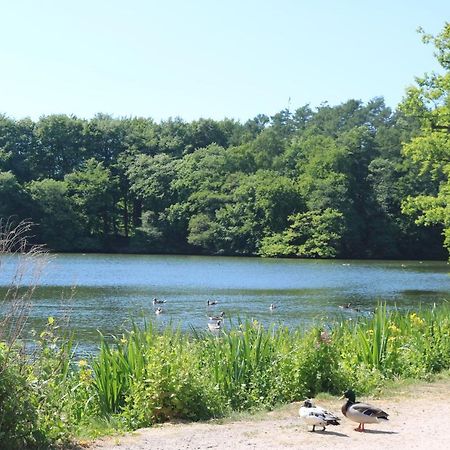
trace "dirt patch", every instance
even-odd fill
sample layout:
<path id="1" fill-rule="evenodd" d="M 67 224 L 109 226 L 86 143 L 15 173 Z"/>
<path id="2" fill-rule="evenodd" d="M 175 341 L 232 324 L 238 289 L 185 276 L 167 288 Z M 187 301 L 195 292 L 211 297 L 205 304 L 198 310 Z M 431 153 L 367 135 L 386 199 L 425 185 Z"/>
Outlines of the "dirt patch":
<path id="1" fill-rule="evenodd" d="M 370 403 L 383 408 L 390 416 L 389 423 L 367 425 L 365 434 L 354 431 L 356 424 L 343 417 L 340 426 L 329 426 L 325 432 L 308 432 L 298 417 L 299 403 L 294 403 L 283 409 L 261 415 L 256 418 L 228 422 L 220 424 L 213 421 L 205 423 L 175 424 L 168 423 L 160 426 L 142 429 L 124 436 L 109 437 L 95 442 L 88 449 L 93 450 L 140 450 L 229 449 L 237 450 L 242 449 L 348 449 L 352 446 L 366 449 L 450 449 L 450 381 L 441 382 L 405 388 L 389 398 L 378 400 L 370 399 Z M 343 401 L 335 400 L 327 400 L 316 403 L 342 416 L 340 409 Z"/>

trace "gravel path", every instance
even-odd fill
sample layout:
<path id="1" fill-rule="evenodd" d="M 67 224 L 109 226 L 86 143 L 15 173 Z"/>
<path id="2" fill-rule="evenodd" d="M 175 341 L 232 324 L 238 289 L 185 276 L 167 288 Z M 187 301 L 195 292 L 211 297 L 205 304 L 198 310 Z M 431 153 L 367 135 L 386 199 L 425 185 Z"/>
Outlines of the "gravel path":
<path id="1" fill-rule="evenodd" d="M 139 450 L 248 449 L 348 449 L 352 446 L 366 450 L 371 449 L 450 449 L 450 380 L 409 387 L 397 395 L 380 400 L 369 400 L 374 405 L 382 407 L 390 416 L 389 423 L 366 425 L 366 433 L 359 433 L 353 430 L 358 425 L 343 417 L 341 426 L 329 426 L 325 432 L 308 432 L 298 417 L 299 404 L 295 403 L 276 411 L 260 415 L 254 418 L 220 423 L 215 422 L 180 424 L 168 424 L 140 430 L 124 436 L 110 437 L 94 442 L 88 449 L 93 450 Z M 341 416 L 340 409 L 343 401 L 333 400 L 316 402 Z"/>

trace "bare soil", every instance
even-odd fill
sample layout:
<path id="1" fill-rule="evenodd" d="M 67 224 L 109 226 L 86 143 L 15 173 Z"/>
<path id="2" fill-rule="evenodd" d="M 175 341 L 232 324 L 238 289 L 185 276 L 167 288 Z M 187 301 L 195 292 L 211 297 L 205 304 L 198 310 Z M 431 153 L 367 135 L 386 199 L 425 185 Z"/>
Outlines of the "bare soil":
<path id="1" fill-rule="evenodd" d="M 383 399 L 359 398 L 384 409 L 389 414 L 390 421 L 386 423 L 366 425 L 366 432 L 362 433 L 354 431 L 356 424 L 343 417 L 339 426 L 330 426 L 324 431 L 310 432 L 297 415 L 300 403 L 294 403 L 275 411 L 240 420 L 177 424 L 171 423 L 144 429 L 126 435 L 110 437 L 95 441 L 89 446 L 89 450 L 130 450 L 239 449 L 351 449 L 351 447 L 369 449 L 450 449 L 450 380 L 411 386 Z M 318 400 L 317 404 L 341 416 L 342 400 Z"/>

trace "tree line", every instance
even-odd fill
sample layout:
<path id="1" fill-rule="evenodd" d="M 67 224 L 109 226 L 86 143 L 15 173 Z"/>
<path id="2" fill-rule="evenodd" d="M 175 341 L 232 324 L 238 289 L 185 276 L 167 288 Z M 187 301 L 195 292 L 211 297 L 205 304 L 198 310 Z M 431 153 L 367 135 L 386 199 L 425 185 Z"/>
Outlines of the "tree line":
<path id="1" fill-rule="evenodd" d="M 400 258 L 442 258 L 442 227 L 417 227 L 413 218 L 401 212 L 403 198 L 436 194 L 436 183 L 431 176 L 419 176 L 420 167 L 402 153 L 402 145 L 421 133 L 418 119 L 385 106 L 383 99 L 377 98 L 365 104 L 352 100 L 337 106 L 322 105 L 314 110 L 306 105 L 292 112 L 286 109 L 272 116 L 260 115 L 244 123 L 227 119 L 219 121 L 205 119 L 189 122 L 176 118 L 158 123 L 148 118 L 115 118 L 101 113 L 90 120 L 64 115 L 44 116 L 37 121 L 0 118 L 0 217 L 30 218 L 37 225 L 34 238 L 56 251 L 109 251 L 317 257 Z"/>

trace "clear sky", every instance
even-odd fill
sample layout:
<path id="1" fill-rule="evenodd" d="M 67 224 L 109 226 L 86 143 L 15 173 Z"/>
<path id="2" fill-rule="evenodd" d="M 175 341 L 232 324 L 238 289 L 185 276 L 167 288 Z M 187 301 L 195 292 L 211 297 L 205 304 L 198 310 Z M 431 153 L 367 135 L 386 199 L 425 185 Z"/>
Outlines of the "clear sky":
<path id="1" fill-rule="evenodd" d="M 389 106 L 395 107 L 403 96 L 405 87 L 413 83 L 415 76 L 437 69 L 432 46 L 425 46 L 416 32 L 418 25 L 433 34 L 439 32 L 450 18 L 450 0 L 277 0 L 38 0 L 2 0 L 0 11 L 1 68 L 0 73 L 0 112 L 15 118 L 29 117 L 36 119 L 42 114 L 63 113 L 89 118 L 99 111 L 117 116 L 145 116 L 159 120 L 177 116 L 189 121 L 200 117 L 248 119 L 260 113 L 273 114 L 286 107 L 294 109 L 307 103 L 314 107 L 325 101 L 334 105 L 353 98 L 365 101 L 382 95 Z"/>

